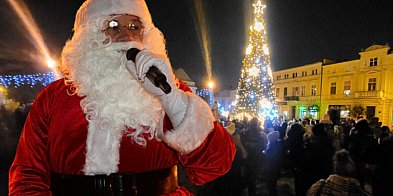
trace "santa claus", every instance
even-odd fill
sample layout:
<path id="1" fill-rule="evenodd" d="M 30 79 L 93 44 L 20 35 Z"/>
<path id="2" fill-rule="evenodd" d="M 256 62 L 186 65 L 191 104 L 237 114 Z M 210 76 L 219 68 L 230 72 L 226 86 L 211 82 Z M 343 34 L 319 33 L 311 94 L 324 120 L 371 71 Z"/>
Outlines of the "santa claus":
<path id="1" fill-rule="evenodd" d="M 216 122 L 208 105 L 174 76 L 165 49 L 165 41 L 160 31 L 154 26 L 146 4 L 143 0 L 87 0 L 77 12 L 73 38 L 67 42 L 63 50 L 61 70 L 65 78 L 53 82 L 41 91 L 35 100 L 25 124 L 20 140 L 15 158 L 10 170 L 9 187 L 9 195 L 172 195 L 186 195 L 190 194 L 185 188 L 178 186 L 176 165 L 180 163 L 184 166 L 190 181 L 197 186 L 213 180 L 229 170 L 235 153 L 235 148 L 229 135 L 221 125 Z M 152 65 L 156 67 L 165 75 L 172 90 L 167 94 L 155 86 L 146 78 L 146 74 Z M 142 50 L 136 55 L 135 63 L 126 59 L 126 51 L 133 47 Z"/>

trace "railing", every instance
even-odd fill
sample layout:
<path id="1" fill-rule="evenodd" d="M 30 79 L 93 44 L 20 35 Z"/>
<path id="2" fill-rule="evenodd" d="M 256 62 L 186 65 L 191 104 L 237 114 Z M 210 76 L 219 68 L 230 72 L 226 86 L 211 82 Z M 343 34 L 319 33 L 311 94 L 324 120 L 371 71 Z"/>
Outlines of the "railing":
<path id="1" fill-rule="evenodd" d="M 318 95 L 310 95 L 306 96 L 300 96 L 299 99 L 301 101 L 318 101 L 320 100 L 320 96 Z"/>
<path id="2" fill-rule="evenodd" d="M 299 101 L 299 97 L 297 96 L 286 96 L 285 98 L 284 96 L 284 101 Z"/>
<path id="3" fill-rule="evenodd" d="M 383 98 L 384 94 L 384 92 L 382 91 L 358 91 L 356 92 L 355 93 L 355 98 Z"/>
<path id="4" fill-rule="evenodd" d="M 324 94 L 323 99 L 328 99 L 332 100 L 339 99 L 352 99 L 354 98 L 354 94 L 327 94 L 329 95 L 325 95 Z"/>
<path id="5" fill-rule="evenodd" d="M 280 102 L 285 101 L 318 101 L 320 100 L 320 96 L 318 95 L 312 95 L 308 96 L 291 96 L 279 97 L 281 98 L 276 97 L 276 101 Z"/>

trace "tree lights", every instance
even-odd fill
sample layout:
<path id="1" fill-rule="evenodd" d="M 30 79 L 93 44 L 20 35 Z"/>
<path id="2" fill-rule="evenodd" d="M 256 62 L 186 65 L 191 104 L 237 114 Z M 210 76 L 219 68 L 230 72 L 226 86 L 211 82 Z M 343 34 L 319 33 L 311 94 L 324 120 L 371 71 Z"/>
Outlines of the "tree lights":
<path id="1" fill-rule="evenodd" d="M 271 118 L 277 115 L 277 112 L 275 108 L 275 98 L 273 93 L 274 89 L 272 78 L 272 73 L 270 65 L 270 54 L 268 44 L 268 39 L 266 31 L 266 25 L 263 16 L 263 11 L 266 6 L 262 4 L 260 0 L 255 4 L 253 4 L 255 11 L 254 10 L 255 18 L 253 24 L 250 28 L 249 35 L 249 43 L 247 47 L 240 78 L 238 84 L 236 100 L 235 113 L 236 117 L 240 118 L 244 116 L 255 117 L 262 119 L 267 116 Z"/>

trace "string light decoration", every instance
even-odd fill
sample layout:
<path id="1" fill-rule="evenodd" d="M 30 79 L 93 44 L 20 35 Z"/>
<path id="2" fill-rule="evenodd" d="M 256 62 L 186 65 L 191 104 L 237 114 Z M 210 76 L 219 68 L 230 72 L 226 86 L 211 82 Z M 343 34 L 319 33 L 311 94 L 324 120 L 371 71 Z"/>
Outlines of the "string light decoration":
<path id="1" fill-rule="evenodd" d="M 262 120 L 266 117 L 272 118 L 277 116 L 277 111 L 275 107 L 276 103 L 274 95 L 274 88 L 270 63 L 270 56 L 268 44 L 268 38 L 266 30 L 266 24 L 263 16 L 266 5 L 263 5 L 260 0 L 255 4 L 253 4 L 255 17 L 253 24 L 250 28 L 249 33 L 249 43 L 246 49 L 246 54 L 244 59 L 240 77 L 238 84 L 235 109 L 234 110 L 235 116 L 240 119 L 245 116 L 250 117 L 257 117 Z"/>
<path id="2" fill-rule="evenodd" d="M 199 89 L 201 90 L 196 90 L 196 94 L 203 99 L 208 103 L 211 108 L 213 104 L 213 91 L 210 89 Z"/>
<path id="3" fill-rule="evenodd" d="M 33 88 L 36 84 L 40 84 L 44 86 L 48 85 L 49 84 L 55 80 L 55 76 L 54 76 L 53 72 L 48 72 L 46 73 L 42 73 L 27 75 L 0 75 L 0 85 L 5 86 L 3 87 L 8 88 L 12 86 L 15 88 L 17 88 L 22 85 L 29 85 Z"/>
<path id="4" fill-rule="evenodd" d="M 42 73 L 26 75 L 0 75 L 0 87 L 3 88 L 7 88 L 12 87 L 17 88 L 23 85 L 28 85 L 32 88 L 37 84 L 42 84 L 40 85 L 46 86 L 55 80 L 55 77 L 53 72 L 48 72 L 46 73 Z M 200 90 L 196 90 L 196 94 L 208 102 L 208 103 L 211 107 L 213 104 L 213 93 L 211 89 L 202 89 Z"/>

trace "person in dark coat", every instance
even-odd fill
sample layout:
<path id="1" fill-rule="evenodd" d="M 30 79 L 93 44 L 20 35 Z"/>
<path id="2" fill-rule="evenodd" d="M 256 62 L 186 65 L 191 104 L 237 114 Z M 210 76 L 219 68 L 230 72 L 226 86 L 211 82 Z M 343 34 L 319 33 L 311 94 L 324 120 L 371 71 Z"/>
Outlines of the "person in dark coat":
<path id="1" fill-rule="evenodd" d="M 384 148 L 378 144 L 374 143 L 374 144 L 369 145 L 364 149 L 363 154 L 363 162 L 364 160 L 366 170 L 370 172 L 371 174 L 372 196 L 382 196 L 393 195 L 393 172 L 392 163 L 387 154 Z"/>
<path id="2" fill-rule="evenodd" d="M 266 149 L 267 141 L 266 134 L 262 130 L 262 129 L 259 125 L 259 119 L 255 117 L 250 120 L 248 129 L 241 137 L 241 141 L 247 152 L 246 167 L 246 179 L 248 190 L 249 196 L 256 195 L 256 188 L 257 178 L 260 171 L 261 166 L 262 150 Z"/>
<path id="3" fill-rule="evenodd" d="M 351 131 L 350 135 L 348 139 L 348 150 L 350 153 L 352 159 L 355 163 L 357 170 L 357 178 L 359 181 L 362 187 L 364 187 L 365 183 L 365 166 L 362 160 L 361 156 L 364 149 L 368 145 L 377 143 L 378 142 L 374 139 L 374 135 L 366 119 L 362 119 L 357 122 L 355 126 Z"/>
<path id="4" fill-rule="evenodd" d="M 214 180 L 199 188 L 197 195 L 206 196 L 204 195 L 215 196 L 241 196 L 244 188 L 245 188 L 245 181 L 242 175 L 241 169 L 247 156 L 247 153 L 241 142 L 240 138 L 239 131 L 243 128 L 241 123 L 235 121 L 231 121 L 226 128 L 228 132 L 231 136 L 234 143 L 236 147 L 236 152 L 235 157 L 232 163 L 231 169 L 224 175 Z"/>
<path id="5" fill-rule="evenodd" d="M 274 196 L 278 195 L 277 194 L 277 182 L 280 177 L 281 171 L 281 166 L 283 159 L 283 150 L 282 141 L 278 139 L 280 135 L 278 131 L 275 131 L 271 132 L 267 135 L 268 143 L 266 150 L 264 150 L 265 158 L 265 170 L 264 175 L 266 182 L 269 194 L 269 195 Z"/>
<path id="6" fill-rule="evenodd" d="M 22 130 L 26 120 L 28 112 L 28 109 L 25 104 L 21 104 L 15 111 L 15 123 L 17 131 L 20 133 Z"/>
<path id="7" fill-rule="evenodd" d="M 379 122 L 379 118 L 377 117 L 372 117 L 369 122 L 369 126 L 371 129 L 374 135 L 374 138 L 378 139 L 380 136 L 382 132 L 381 127 L 381 122 Z"/>
<path id="8" fill-rule="evenodd" d="M 285 141 L 285 146 L 286 158 L 290 167 L 294 173 L 295 185 L 295 191 L 297 196 L 305 195 L 308 187 L 305 187 L 304 180 L 304 171 L 306 170 L 308 161 L 306 161 L 306 157 L 304 145 L 303 140 L 303 136 L 305 131 L 302 125 L 298 123 L 292 123 L 287 133 L 287 137 Z"/>
<path id="9" fill-rule="evenodd" d="M 378 142 L 380 145 L 383 141 L 385 137 L 386 138 L 390 136 L 390 130 L 388 126 L 382 126 L 381 129 L 381 134 L 379 135 Z"/>
<path id="10" fill-rule="evenodd" d="M 280 136 L 280 140 L 281 140 L 283 141 L 286 135 L 286 133 L 288 125 L 288 121 L 287 120 L 283 120 L 285 121 L 281 124 L 281 129 L 279 130 Z"/>
<path id="11" fill-rule="evenodd" d="M 306 147 L 306 152 L 308 157 L 307 157 L 311 166 L 306 169 L 306 173 L 308 174 L 309 178 L 305 179 L 304 182 L 307 189 L 315 182 L 320 179 L 326 179 L 330 174 L 332 170 L 332 159 L 335 152 L 335 149 L 333 145 L 333 140 L 329 134 L 329 130 L 325 130 L 330 127 L 324 125 L 323 123 L 319 123 L 312 128 L 312 134 L 310 142 Z"/>
<path id="12" fill-rule="evenodd" d="M 356 178 L 356 168 L 354 163 L 350 157 L 349 152 L 344 149 L 343 150 L 337 151 L 334 156 L 333 161 L 333 170 L 331 175 L 326 179 L 322 179 L 313 184 L 311 188 L 308 191 L 308 196 L 328 196 L 332 195 L 337 196 L 347 195 L 354 196 L 367 196 L 367 194 L 360 186 L 360 184 Z"/>

